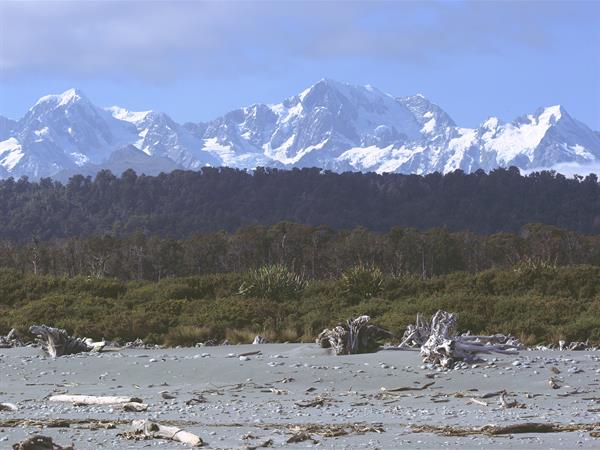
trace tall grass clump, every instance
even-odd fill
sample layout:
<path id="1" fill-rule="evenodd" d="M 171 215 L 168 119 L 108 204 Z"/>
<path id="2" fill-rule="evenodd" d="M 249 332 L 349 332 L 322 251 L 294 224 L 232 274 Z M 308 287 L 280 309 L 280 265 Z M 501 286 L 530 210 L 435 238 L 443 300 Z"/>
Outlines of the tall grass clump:
<path id="1" fill-rule="evenodd" d="M 217 332 L 212 327 L 204 326 L 180 325 L 169 330 L 163 337 L 164 344 L 168 346 L 191 346 L 213 339 L 217 336 Z"/>
<path id="2" fill-rule="evenodd" d="M 245 297 L 264 298 L 274 300 L 279 300 L 291 298 L 295 298 L 301 295 L 305 288 L 307 283 L 301 276 L 290 271 L 285 267 L 281 265 L 268 265 L 248 272 L 243 282 L 238 291 L 239 294 Z"/>

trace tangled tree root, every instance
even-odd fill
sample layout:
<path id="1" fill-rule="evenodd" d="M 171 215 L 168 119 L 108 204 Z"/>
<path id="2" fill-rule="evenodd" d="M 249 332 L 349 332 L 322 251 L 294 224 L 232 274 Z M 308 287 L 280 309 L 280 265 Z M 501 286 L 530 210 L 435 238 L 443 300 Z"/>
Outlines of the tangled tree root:
<path id="1" fill-rule="evenodd" d="M 345 323 L 341 323 L 332 329 L 326 329 L 321 332 L 315 342 L 324 348 L 332 348 L 336 355 L 344 355 L 375 352 L 378 349 L 380 340 L 393 337 L 392 333 L 375 325 L 369 324 L 370 317 L 365 315 L 354 318 L 350 318 Z"/>
<path id="2" fill-rule="evenodd" d="M 74 354 L 93 351 L 101 351 L 106 344 L 104 341 L 98 342 L 94 342 L 90 339 L 84 339 L 69 336 L 66 330 L 47 326 L 48 325 L 34 325 L 29 328 L 31 333 L 36 335 L 38 341 L 45 353 L 52 357 Z"/>
<path id="3" fill-rule="evenodd" d="M 16 330 L 13 327 L 6 336 L 0 336 L 0 348 L 6 348 L 21 347 L 26 345 L 25 343 L 18 334 Z"/>
<path id="4" fill-rule="evenodd" d="M 430 321 L 425 320 L 419 314 L 415 325 L 409 325 L 403 337 L 400 347 L 411 347 L 420 346 L 421 355 L 424 363 L 429 363 L 442 368 L 452 368 L 456 361 L 463 361 L 470 362 L 476 360 L 479 354 L 501 353 L 508 354 L 514 354 L 523 347 L 518 340 L 512 337 L 499 334 L 488 336 L 476 336 L 468 334 L 456 335 L 457 321 L 457 315 L 440 310 L 435 313 Z"/>

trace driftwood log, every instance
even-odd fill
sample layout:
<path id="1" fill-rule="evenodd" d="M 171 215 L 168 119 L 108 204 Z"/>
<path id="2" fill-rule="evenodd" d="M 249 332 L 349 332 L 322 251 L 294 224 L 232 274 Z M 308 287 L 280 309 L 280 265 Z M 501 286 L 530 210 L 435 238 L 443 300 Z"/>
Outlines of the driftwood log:
<path id="1" fill-rule="evenodd" d="M 28 331 L 37 336 L 37 340 L 43 349 L 49 356 L 54 357 L 92 351 L 100 351 L 107 344 L 103 341 L 94 343 L 91 339 L 79 338 L 69 336 L 66 330 L 47 326 L 48 325 L 32 325 Z"/>
<path id="2" fill-rule="evenodd" d="M 564 351 L 588 351 L 597 350 L 597 347 L 591 346 L 588 340 L 584 342 L 579 341 L 575 341 L 568 343 L 563 340 L 559 340 L 559 350 Z"/>
<path id="3" fill-rule="evenodd" d="M 513 354 L 522 347 L 519 341 L 512 337 L 499 334 L 488 336 L 477 336 L 468 334 L 456 335 L 457 321 L 457 315 L 440 310 L 435 313 L 430 321 L 425 320 L 418 314 L 416 324 L 408 326 L 399 347 L 411 347 L 420 346 L 421 355 L 424 363 L 429 363 L 442 368 L 452 368 L 456 361 L 472 362 L 477 359 L 480 354 L 500 353 L 507 354 Z"/>
<path id="4" fill-rule="evenodd" d="M 336 355 L 340 355 L 364 353 L 375 352 L 379 347 L 379 341 L 388 338 L 392 338 L 393 334 L 386 330 L 375 325 L 369 324 L 370 316 L 363 315 L 356 318 L 350 318 L 345 323 L 341 323 L 332 329 L 326 329 L 321 332 L 315 342 L 324 348 L 332 348 Z"/>
<path id="5" fill-rule="evenodd" d="M 29 438 L 19 443 L 13 444 L 12 447 L 13 450 L 74 450 L 73 446 L 64 447 L 54 443 L 51 437 L 37 435 Z"/>
<path id="6" fill-rule="evenodd" d="M 252 344 L 255 345 L 266 344 L 267 342 L 267 341 L 264 337 L 260 335 L 256 335 L 254 339 Z"/>
<path id="7" fill-rule="evenodd" d="M 47 399 L 50 401 L 59 402 L 68 402 L 79 405 L 105 405 L 116 404 L 139 403 L 143 403 L 142 399 L 136 397 L 118 396 L 101 396 L 79 395 L 60 394 L 51 396 Z"/>
<path id="8" fill-rule="evenodd" d="M 204 444 L 202 439 L 196 435 L 174 426 L 166 426 L 147 420 L 133 420 L 131 424 L 131 428 L 130 432 L 123 434 L 124 437 L 134 439 L 154 438 L 174 440 L 191 446 L 198 447 Z"/>
<path id="9" fill-rule="evenodd" d="M 9 333 L 5 336 L 0 336 L 0 348 L 6 348 L 21 347 L 25 345 L 25 344 L 20 337 L 14 328 L 9 331 Z"/>

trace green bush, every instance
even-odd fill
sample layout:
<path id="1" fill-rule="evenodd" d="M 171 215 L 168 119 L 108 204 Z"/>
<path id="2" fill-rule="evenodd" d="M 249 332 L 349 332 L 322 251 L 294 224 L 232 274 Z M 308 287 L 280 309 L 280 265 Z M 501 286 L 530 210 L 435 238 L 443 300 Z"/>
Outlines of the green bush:
<path id="1" fill-rule="evenodd" d="M 280 266 L 268 266 L 244 275 L 230 274 L 164 279 L 160 282 L 71 279 L 60 277 L 26 275 L 0 269 L 0 334 L 5 335 L 13 326 L 24 332 L 34 322 L 62 328 L 79 336 L 127 341 L 140 337 L 148 342 L 188 345 L 211 338 L 222 340 L 226 338 L 236 342 L 250 342 L 256 333 L 272 341 L 299 340 L 312 341 L 323 328 L 330 327 L 352 315 L 367 314 L 378 324 L 401 336 L 406 326 L 414 321 L 416 314 L 432 315 L 438 308 L 458 313 L 460 333 L 469 330 L 477 334 L 510 333 L 523 339 L 526 344 L 557 343 L 558 339 L 600 341 L 600 268 L 593 266 L 560 267 L 550 276 L 546 270 L 523 272 L 493 269 L 477 274 L 459 272 L 427 279 L 411 277 L 384 278 L 377 268 L 359 266 L 348 270 L 338 279 L 312 281 L 308 284 L 300 277 Z"/>
<path id="2" fill-rule="evenodd" d="M 304 290 L 306 286 L 306 282 L 301 276 L 290 271 L 282 265 L 268 265 L 249 272 L 238 291 L 239 294 L 245 297 L 265 298 L 269 299 L 278 300 L 298 297 Z"/>
<path id="3" fill-rule="evenodd" d="M 374 266 L 357 265 L 344 271 L 340 281 L 344 294 L 351 296 L 357 296 L 361 298 L 370 298 L 376 296 L 383 291 L 384 276 L 380 269 Z"/>

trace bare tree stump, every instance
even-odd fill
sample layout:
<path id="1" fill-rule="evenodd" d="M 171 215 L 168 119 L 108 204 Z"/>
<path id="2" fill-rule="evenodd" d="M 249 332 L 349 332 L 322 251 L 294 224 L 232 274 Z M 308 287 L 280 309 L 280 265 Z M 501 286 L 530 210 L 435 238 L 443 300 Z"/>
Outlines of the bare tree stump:
<path id="1" fill-rule="evenodd" d="M 515 337 L 499 334 L 488 336 L 475 336 L 468 334 L 456 335 L 457 321 L 457 315 L 440 310 L 435 313 L 430 322 L 423 319 L 418 314 L 416 324 L 408 326 L 400 346 L 420 346 L 421 355 L 424 363 L 429 363 L 442 368 L 451 368 L 457 360 L 470 362 L 476 359 L 479 354 L 501 353 L 508 354 L 515 354 L 515 351 L 523 347 Z"/>
<path id="2" fill-rule="evenodd" d="M 393 337 L 392 333 L 375 325 L 367 324 L 370 320 L 369 316 L 364 315 L 356 318 L 350 318 L 345 323 L 341 323 L 332 329 L 325 329 L 319 334 L 316 340 L 317 344 L 324 348 L 332 348 L 336 355 L 340 355 L 364 353 L 375 352 L 379 347 L 379 340 Z"/>
<path id="3" fill-rule="evenodd" d="M 29 328 L 31 333 L 35 335 L 42 348 L 49 356 L 54 357 L 85 352 L 89 352 L 95 349 L 94 343 L 84 339 L 69 336 L 65 330 L 51 327 L 44 325 L 34 325 Z M 103 343 L 98 343 L 100 348 Z"/>

